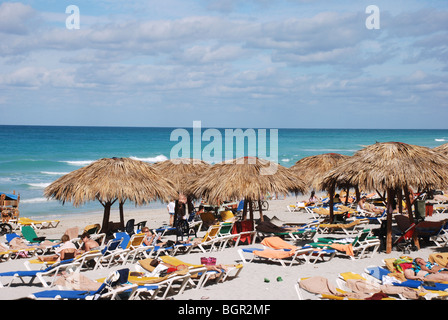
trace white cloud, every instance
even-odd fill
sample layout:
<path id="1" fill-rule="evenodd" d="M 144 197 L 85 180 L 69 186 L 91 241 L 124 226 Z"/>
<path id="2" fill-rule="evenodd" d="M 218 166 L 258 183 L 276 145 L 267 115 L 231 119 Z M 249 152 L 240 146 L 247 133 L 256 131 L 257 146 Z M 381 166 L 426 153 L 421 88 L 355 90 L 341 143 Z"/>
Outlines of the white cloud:
<path id="1" fill-rule="evenodd" d="M 96 10 L 86 10 L 87 3 L 81 5 L 81 30 L 66 30 L 63 13 L 38 10 L 20 3 L 1 3 L 0 8 L 0 32 L 0 89 L 4 95 L 2 106 L 12 106 L 21 93 L 24 99 L 33 92 L 32 100 L 41 105 L 44 111 L 50 95 L 51 103 L 68 109 L 67 95 L 79 104 L 92 107 L 92 112 L 105 105 L 116 111 L 125 106 L 143 115 L 149 110 L 160 118 L 172 115 L 176 105 L 188 106 L 191 114 L 179 113 L 179 117 L 188 124 L 195 111 L 214 120 L 210 113 L 225 108 L 239 115 L 254 116 L 254 110 L 279 109 L 272 121 L 284 122 L 288 112 L 300 114 L 311 106 L 325 111 L 335 105 L 345 109 L 360 106 L 362 111 L 377 106 L 398 107 L 405 104 L 417 105 L 425 101 L 434 109 L 446 107 L 447 35 L 448 11 L 444 8 L 403 8 L 397 13 L 381 5 L 381 30 L 365 29 L 365 8 L 345 7 L 341 10 L 328 1 L 281 1 L 275 4 L 265 1 L 198 1 L 190 5 L 172 0 L 164 3 L 148 2 L 146 9 L 143 2 L 124 2 L 103 0 L 95 3 Z M 20 115 L 21 104 L 14 105 Z M 297 15 L 302 5 L 307 9 Z M 252 14 L 248 8 L 256 8 Z M 269 7 L 275 11 L 270 15 Z"/>

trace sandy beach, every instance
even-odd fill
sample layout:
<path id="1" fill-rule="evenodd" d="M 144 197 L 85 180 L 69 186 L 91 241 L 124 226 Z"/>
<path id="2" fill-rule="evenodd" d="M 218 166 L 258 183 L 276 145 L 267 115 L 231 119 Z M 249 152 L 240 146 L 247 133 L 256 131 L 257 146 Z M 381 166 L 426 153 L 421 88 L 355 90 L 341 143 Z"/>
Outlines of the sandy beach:
<path id="1" fill-rule="evenodd" d="M 222 283 L 210 284 L 199 290 L 188 289 L 181 295 L 174 295 L 174 300 L 297 300 L 298 296 L 294 287 L 299 278 L 319 275 L 325 277 L 335 285 L 339 273 L 350 271 L 357 273 L 362 273 L 365 267 L 372 265 L 383 265 L 382 260 L 386 258 L 399 257 L 403 253 L 396 251 L 389 254 L 382 252 L 378 253 L 371 258 L 352 260 L 347 257 L 337 256 L 330 261 L 313 264 L 308 263 L 289 267 L 284 267 L 279 264 L 264 262 L 245 263 L 242 271 L 237 278 L 230 279 Z M 303 212 L 289 212 L 286 207 L 306 197 L 296 197 L 292 196 L 284 199 L 269 201 L 270 209 L 265 213 L 268 218 L 276 218 L 285 222 L 309 222 L 312 218 L 310 214 Z M 50 238 L 59 238 L 69 228 L 76 226 L 81 230 L 87 225 L 102 222 L 102 213 L 63 218 L 57 228 L 39 229 L 36 234 Z M 217 257 L 217 264 L 235 264 L 241 262 L 236 248 L 232 247 L 219 252 L 215 251 L 209 254 L 197 253 L 182 254 L 177 257 L 188 263 L 199 264 L 201 257 L 208 256 Z M 137 222 L 146 220 L 149 227 L 153 228 L 166 224 L 168 217 L 166 209 L 141 210 L 137 209 L 125 211 L 125 221 L 133 217 Z M 8 288 L 0 288 L 0 299 L 6 300 L 26 298 L 33 293 L 43 289 L 37 280 L 34 285 L 26 285 L 18 283 Z M 21 258 L 0 263 L 0 272 L 16 270 L 25 270 L 24 263 L 28 258 Z M 106 276 L 113 270 L 123 268 L 123 266 L 116 266 L 109 269 L 101 269 L 94 271 L 83 271 L 84 275 L 91 279 L 98 279 Z M 426 258 L 437 249 L 434 245 L 410 253 L 410 257 L 421 257 Z M 441 220 L 445 218 L 445 214 L 437 214 L 427 218 L 434 220 Z M 125 267 L 133 271 L 136 266 L 126 263 Z M 303 299 L 317 299 L 312 295 L 305 295 Z M 260 242 L 249 247 L 261 247 Z M 377 224 L 368 227 L 377 228 Z M 281 281 L 276 280 L 281 276 Z"/>

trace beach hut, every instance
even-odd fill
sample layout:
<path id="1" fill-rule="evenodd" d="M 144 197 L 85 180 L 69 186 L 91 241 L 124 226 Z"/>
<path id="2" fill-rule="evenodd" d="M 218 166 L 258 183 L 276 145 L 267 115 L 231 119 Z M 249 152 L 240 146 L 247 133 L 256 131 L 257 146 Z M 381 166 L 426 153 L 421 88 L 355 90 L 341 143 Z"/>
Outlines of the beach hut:
<path id="1" fill-rule="evenodd" d="M 386 252 L 390 254 L 392 247 L 392 204 L 396 194 L 404 193 L 409 214 L 409 218 L 413 221 L 411 200 L 409 196 L 409 190 L 411 186 L 421 190 L 442 188 L 448 185 L 448 159 L 429 148 L 398 142 L 386 142 L 384 143 L 376 143 L 358 151 L 349 159 L 325 175 L 323 182 L 323 186 L 328 188 L 340 185 L 357 185 L 367 190 L 380 190 L 387 193 L 387 223 Z"/>
<path id="2" fill-rule="evenodd" d="M 140 206 L 156 200 L 168 201 L 171 197 L 175 197 L 177 193 L 172 183 L 162 176 L 158 170 L 152 168 L 150 164 L 140 161 L 127 158 L 103 158 L 92 163 L 84 167 L 71 172 L 61 177 L 48 186 L 43 193 L 47 197 L 64 202 L 72 202 L 74 206 L 78 206 L 90 201 L 98 200 L 104 206 L 104 214 L 101 232 L 106 232 L 115 227 L 109 224 L 111 207 L 115 202 L 119 202 L 120 218 L 119 228 L 124 228 L 124 223 L 123 204 L 128 200 Z"/>
<path id="3" fill-rule="evenodd" d="M 326 153 L 317 155 L 306 157 L 299 160 L 292 166 L 288 170 L 295 176 L 304 180 L 306 185 L 317 191 L 318 190 L 325 191 L 321 187 L 322 180 L 325 174 L 339 165 L 343 162 L 350 158 L 350 156 L 336 153 Z M 330 221 L 332 221 L 334 217 L 333 212 L 333 200 L 335 189 L 330 186 L 327 190 L 330 196 Z M 344 186 L 347 191 L 347 199 L 348 197 L 348 187 Z"/>
<path id="4" fill-rule="evenodd" d="M 292 175 L 285 167 L 273 162 L 255 157 L 243 157 L 235 159 L 228 160 L 215 164 L 205 171 L 200 178 L 195 181 L 192 185 L 194 192 L 197 197 L 201 197 L 211 204 L 219 205 L 222 200 L 234 201 L 238 201 L 244 198 L 243 219 L 246 219 L 247 208 L 249 205 L 250 219 L 253 220 L 253 214 L 252 201 L 260 201 L 267 193 L 274 194 L 276 193 L 285 195 L 291 192 L 298 194 L 306 192 L 306 185 L 302 180 Z M 260 211 L 260 219 L 263 220 L 261 205 L 259 205 Z"/>

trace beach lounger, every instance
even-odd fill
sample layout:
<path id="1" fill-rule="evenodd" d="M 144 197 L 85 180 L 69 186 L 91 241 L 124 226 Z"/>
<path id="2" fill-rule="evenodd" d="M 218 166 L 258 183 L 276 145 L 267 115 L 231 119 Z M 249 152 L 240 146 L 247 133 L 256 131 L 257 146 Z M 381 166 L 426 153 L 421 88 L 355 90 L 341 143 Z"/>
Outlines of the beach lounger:
<path id="1" fill-rule="evenodd" d="M 55 228 L 59 225 L 60 221 L 61 220 L 36 220 L 24 217 L 20 217 L 19 219 L 18 217 L 17 223 L 18 227 L 26 226 L 30 226 L 37 230 L 44 228 Z"/>
<path id="2" fill-rule="evenodd" d="M 21 229 L 22 236 L 23 236 L 25 240 L 32 244 L 35 243 L 40 243 L 44 241 L 48 241 L 58 243 L 62 240 L 58 239 L 46 239 L 48 238 L 41 236 L 42 237 L 38 237 L 36 233 L 34 228 L 30 226 L 22 226 Z"/>
<path id="3" fill-rule="evenodd" d="M 177 258 L 169 256 L 163 256 L 159 258 L 164 262 L 174 266 L 186 265 L 189 269 L 191 275 L 191 279 L 198 279 L 196 287 L 197 289 L 201 288 L 214 276 L 215 282 L 224 282 L 227 278 L 231 277 L 233 278 L 237 277 L 243 268 L 243 264 L 232 265 L 228 265 L 224 266 L 218 271 L 214 270 L 214 268 L 208 268 L 202 264 L 198 265 L 187 263 Z"/>
<path id="4" fill-rule="evenodd" d="M 75 271 L 82 271 L 92 269 L 96 266 L 97 260 L 104 254 L 99 250 L 92 250 L 83 253 L 73 258 L 73 262 L 79 263 Z M 59 262 L 59 260 L 49 261 L 43 261 L 39 259 L 30 259 L 23 262 L 27 270 L 34 270 L 30 265 L 35 264 L 43 265 L 45 268 L 50 266 Z"/>
<path id="5" fill-rule="evenodd" d="M 0 278 L 6 277 L 11 279 L 6 285 L 8 288 L 15 280 L 20 279 L 25 284 L 24 278 L 30 278 L 28 285 L 33 283 L 36 278 L 41 282 L 44 287 L 49 287 L 53 285 L 56 278 L 59 272 L 63 271 L 67 271 L 74 272 L 79 263 L 77 262 L 73 262 L 73 259 L 68 259 L 52 265 L 44 269 L 36 270 L 24 270 L 12 271 L 0 273 Z M 2 288 L 6 286 L 0 281 L 0 287 Z"/>
<path id="6" fill-rule="evenodd" d="M 293 205 L 289 205 L 287 206 L 287 210 L 290 212 L 299 212 L 303 209 L 304 210 L 306 210 L 306 206 L 305 203 L 300 203 L 302 204 Z"/>
<path id="7" fill-rule="evenodd" d="M 256 258 L 262 260 L 277 262 L 286 267 L 288 261 L 290 267 L 295 263 L 301 263 L 302 258 L 305 262 L 309 262 L 308 258 L 315 249 L 311 247 L 303 248 L 292 245 L 277 237 L 269 237 L 271 238 L 266 238 L 262 241 L 263 247 L 261 248 L 239 248 L 237 251 L 243 263 L 252 262 Z M 250 254 L 252 259 L 246 259 L 245 254 Z"/>
<path id="8" fill-rule="evenodd" d="M 365 225 L 369 222 L 365 219 L 357 219 L 346 223 L 323 223 L 319 224 L 317 228 L 317 232 L 322 234 L 335 233 L 339 231 L 341 231 L 347 235 L 351 235 L 355 234 L 359 232 L 359 230 L 364 229 Z"/>
<path id="9" fill-rule="evenodd" d="M 111 239 L 105 246 L 105 247 L 101 249 L 101 256 L 96 259 L 96 263 L 94 267 L 94 271 L 100 268 L 109 268 L 114 262 L 117 257 L 116 255 L 122 253 L 123 249 L 119 247 L 122 241 L 122 239 Z"/>
<path id="10" fill-rule="evenodd" d="M 430 241 L 434 243 L 438 247 L 445 247 L 448 243 L 448 223 L 445 221 L 422 221 L 416 225 L 416 232 L 419 237 L 426 237 Z"/>
<path id="11" fill-rule="evenodd" d="M 277 236 L 283 239 L 295 241 L 302 240 L 308 240 L 313 238 L 317 231 L 317 227 L 307 225 L 300 227 L 294 227 L 294 228 L 282 226 L 278 226 L 270 221 L 259 222 L 256 228 L 256 238 L 261 238 Z"/>
<path id="12" fill-rule="evenodd" d="M 378 250 L 380 246 L 380 239 L 376 237 L 371 237 L 371 229 L 364 229 L 354 238 L 343 239 L 337 238 L 317 238 L 314 243 L 309 243 L 310 246 L 317 248 L 331 248 L 336 250 L 340 253 L 353 259 L 359 258 L 357 259 L 372 257 Z"/>
<path id="13" fill-rule="evenodd" d="M 133 294 L 139 285 L 128 283 L 129 269 L 123 269 L 112 272 L 108 276 L 96 291 L 68 290 L 47 290 L 35 293 L 34 293 L 28 297 L 32 299 L 52 299 L 75 300 L 126 300 L 136 296 Z"/>
<path id="14" fill-rule="evenodd" d="M 190 273 L 190 277 L 189 282 L 194 288 L 198 289 L 202 288 L 209 279 L 212 274 L 215 275 L 219 273 L 216 271 L 208 271 L 206 266 L 202 264 L 199 265 L 187 263 L 175 257 L 169 256 L 159 256 L 159 259 L 166 264 L 173 266 L 174 268 L 178 268 L 184 266 L 188 267 L 188 272 Z"/>
<path id="15" fill-rule="evenodd" d="M 191 275 L 187 269 L 176 271 L 171 272 L 163 276 L 155 276 L 151 274 L 154 270 L 149 264 L 152 259 L 145 259 L 139 261 L 135 266 L 136 273 L 132 272 L 129 276 L 129 282 L 135 284 L 139 285 L 137 290 L 148 289 L 147 287 L 156 285 L 159 286 L 158 294 L 162 294 L 161 298 L 164 299 L 170 294 L 173 295 L 182 294 L 186 287 L 190 279 Z"/>

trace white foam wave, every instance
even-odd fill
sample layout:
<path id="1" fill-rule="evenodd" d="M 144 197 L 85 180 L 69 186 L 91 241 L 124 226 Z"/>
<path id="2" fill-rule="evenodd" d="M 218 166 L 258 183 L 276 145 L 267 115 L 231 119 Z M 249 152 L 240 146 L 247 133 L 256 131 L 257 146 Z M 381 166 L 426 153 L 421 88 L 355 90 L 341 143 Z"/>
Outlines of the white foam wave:
<path id="1" fill-rule="evenodd" d="M 280 160 L 284 162 L 288 162 L 291 160 L 287 158 L 283 159 Z"/>
<path id="2" fill-rule="evenodd" d="M 169 159 L 165 156 L 163 155 L 159 155 L 155 157 L 151 157 L 143 158 L 131 156 L 130 158 L 134 160 L 139 160 L 139 161 L 155 163 L 155 162 L 159 162 L 164 161 Z"/>
<path id="3" fill-rule="evenodd" d="M 35 188 L 45 188 L 51 184 L 52 183 L 27 183 L 27 185 L 28 185 Z"/>
<path id="4" fill-rule="evenodd" d="M 41 197 L 37 197 L 39 198 L 22 199 L 21 199 L 20 203 L 43 203 L 48 201 L 52 201 L 51 200 L 47 200 L 47 198 Z"/>
<path id="5" fill-rule="evenodd" d="M 77 166 L 85 166 L 90 164 L 94 162 L 94 160 L 81 160 L 77 161 L 59 161 L 65 163 L 66 163 L 70 165 Z"/>
<path id="6" fill-rule="evenodd" d="M 446 141 L 446 139 L 442 138 L 440 139 L 435 139 L 435 141 L 442 142 Z"/>
<path id="7" fill-rule="evenodd" d="M 41 174 L 52 175 L 64 175 L 70 173 L 68 172 L 55 172 L 45 171 L 41 171 Z"/>

